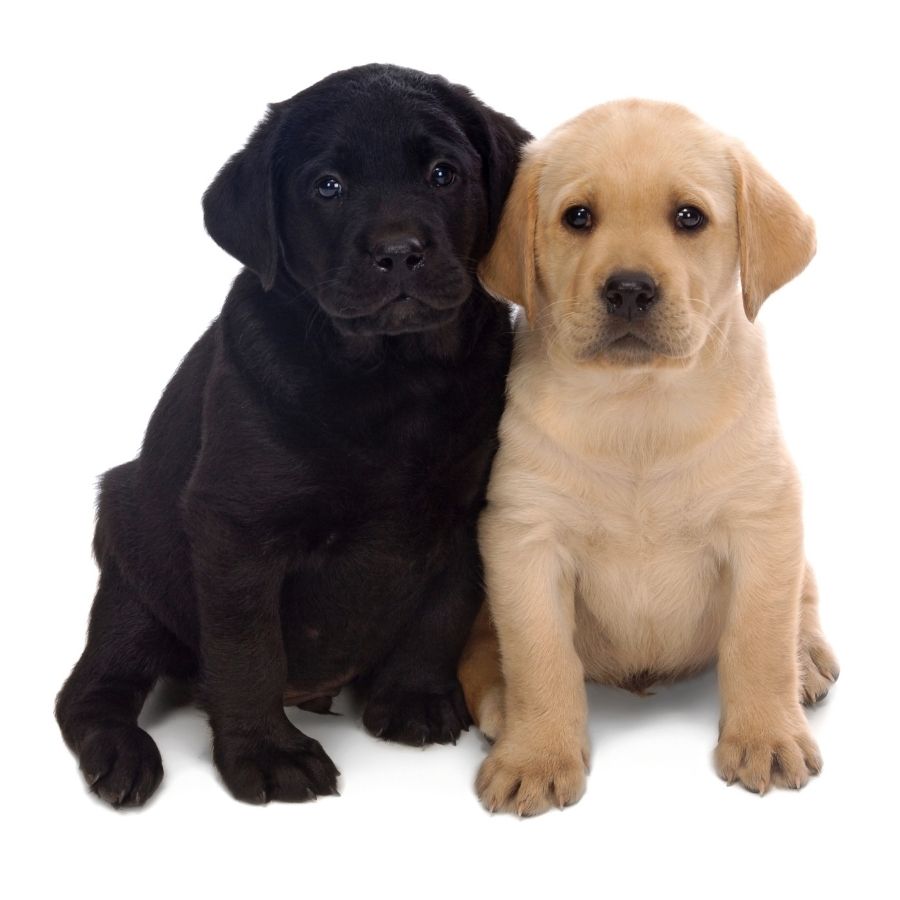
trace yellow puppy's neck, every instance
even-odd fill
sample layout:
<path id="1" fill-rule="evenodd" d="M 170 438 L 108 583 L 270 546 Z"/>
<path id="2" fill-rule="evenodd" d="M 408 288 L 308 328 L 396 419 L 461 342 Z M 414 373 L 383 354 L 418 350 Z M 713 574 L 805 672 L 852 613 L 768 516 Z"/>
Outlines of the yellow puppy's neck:
<path id="1" fill-rule="evenodd" d="M 650 463 L 684 456 L 714 441 L 734 424 L 772 403 L 762 330 L 738 313 L 730 313 L 719 322 L 699 352 L 681 364 L 633 369 L 576 362 L 553 350 L 552 342 L 520 322 L 509 390 L 510 403 L 536 422 L 546 434 L 587 456 L 613 457 Z"/>

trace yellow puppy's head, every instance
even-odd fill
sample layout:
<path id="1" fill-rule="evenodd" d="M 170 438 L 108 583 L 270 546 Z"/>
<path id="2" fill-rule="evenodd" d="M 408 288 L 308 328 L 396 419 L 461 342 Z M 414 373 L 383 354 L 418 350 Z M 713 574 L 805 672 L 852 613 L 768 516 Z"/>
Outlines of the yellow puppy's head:
<path id="1" fill-rule="evenodd" d="M 524 306 L 530 322 L 569 358 L 594 365 L 652 367 L 679 366 L 699 352 L 725 316 L 733 314 L 742 294 L 744 313 L 752 321 L 765 298 L 800 272 L 815 254 L 815 234 L 812 222 L 742 146 L 715 131 L 678 105 L 632 100 L 594 107 L 528 147 L 506 204 L 496 241 L 478 271 L 488 292 Z"/>

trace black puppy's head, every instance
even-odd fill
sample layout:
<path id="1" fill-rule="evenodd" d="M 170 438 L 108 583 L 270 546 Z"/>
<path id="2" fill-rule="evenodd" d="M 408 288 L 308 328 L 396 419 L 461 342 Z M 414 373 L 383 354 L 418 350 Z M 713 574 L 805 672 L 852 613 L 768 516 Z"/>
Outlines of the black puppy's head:
<path id="1" fill-rule="evenodd" d="M 488 251 L 518 162 L 519 148 L 530 136 L 511 119 L 486 107 L 466 89 L 438 77 L 394 66 L 370 65 L 335 73 L 288 100 L 273 105 L 244 148 L 227 162 L 203 197 L 206 228 L 217 243 L 258 275 L 264 289 L 291 282 L 310 294 L 344 334 L 395 334 L 429 329 L 452 320 L 472 291 L 476 261 Z"/>

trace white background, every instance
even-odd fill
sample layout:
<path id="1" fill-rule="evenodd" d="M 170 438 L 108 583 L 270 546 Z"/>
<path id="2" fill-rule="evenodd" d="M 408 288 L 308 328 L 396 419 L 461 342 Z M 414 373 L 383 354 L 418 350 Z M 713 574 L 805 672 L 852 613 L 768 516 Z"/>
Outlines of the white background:
<path id="1" fill-rule="evenodd" d="M 373 3 L 358 12 L 348 3 L 257 3 L 23 4 L 2 21 L 2 334 L 4 553 L 3 629 L 5 886 L 28 898 L 52 890 L 76 897 L 315 894 L 420 897 L 509 892 L 515 895 L 684 896 L 883 896 L 896 889 L 897 537 L 898 186 L 896 33 L 877 4 L 639 3 Z M 823 774 L 800 793 L 774 792 L 763 799 L 719 782 L 710 766 L 718 715 L 714 675 L 641 699 L 611 690 L 591 689 L 593 764 L 587 796 L 576 807 L 526 822 L 483 812 L 471 788 L 484 743 L 472 732 L 456 748 L 406 749 L 371 740 L 346 700 L 342 719 L 291 714 L 342 769 L 341 797 L 302 806 L 249 807 L 232 800 L 212 769 L 206 723 L 198 712 L 155 695 L 143 720 L 161 747 L 167 776 L 153 802 L 139 812 L 114 813 L 89 795 L 52 719 L 52 699 L 81 649 L 96 574 L 89 552 L 96 475 L 136 454 L 148 415 L 183 354 L 216 314 L 238 268 L 203 231 L 199 197 L 223 161 L 242 144 L 270 100 L 282 100 L 334 70 L 371 61 L 388 61 L 446 74 L 539 135 L 587 106 L 626 95 L 676 100 L 745 142 L 818 221 L 819 254 L 804 275 L 770 299 L 762 312 L 785 432 L 804 480 L 809 554 L 818 572 L 824 625 L 843 665 L 842 679 L 810 721 L 826 760 Z"/>

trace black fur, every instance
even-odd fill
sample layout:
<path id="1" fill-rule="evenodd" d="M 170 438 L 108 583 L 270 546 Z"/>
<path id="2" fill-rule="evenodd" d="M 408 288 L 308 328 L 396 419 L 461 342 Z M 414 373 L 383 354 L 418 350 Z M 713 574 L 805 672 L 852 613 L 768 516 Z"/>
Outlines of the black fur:
<path id="1" fill-rule="evenodd" d="M 483 596 L 475 527 L 495 446 L 511 344 L 508 310 L 485 296 L 474 276 L 475 262 L 488 250 L 527 132 L 444 79 L 390 66 L 373 65 L 336 73 L 284 103 L 274 104 L 243 150 L 229 160 L 203 198 L 206 223 L 212 237 L 245 265 L 216 320 L 185 358 L 151 418 L 139 458 L 106 472 L 102 480 L 94 549 L 101 570 L 85 651 L 57 698 L 57 721 L 93 790 L 115 806 L 142 804 L 163 777 L 159 751 L 136 721 L 149 689 L 163 675 L 193 679 L 213 729 L 215 763 L 232 793 L 243 801 L 300 800 L 335 792 L 338 772 L 319 744 L 295 729 L 284 714 L 285 701 L 323 712 L 341 687 L 353 681 L 365 690 L 364 725 L 375 735 L 412 744 L 453 741 L 469 723 L 455 674 L 457 658 Z M 375 250 L 410 238 L 423 253 L 389 271 L 373 263 Z M 346 190 L 338 199 L 322 199 L 315 186 L 326 175 L 338 176 Z M 453 165 L 457 179 L 440 188 L 428 180 L 436 163 Z"/>

